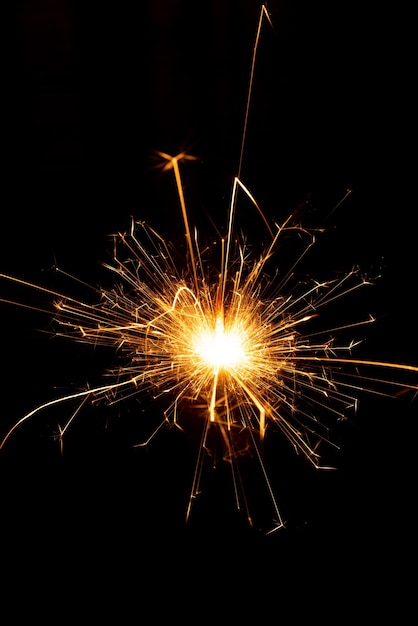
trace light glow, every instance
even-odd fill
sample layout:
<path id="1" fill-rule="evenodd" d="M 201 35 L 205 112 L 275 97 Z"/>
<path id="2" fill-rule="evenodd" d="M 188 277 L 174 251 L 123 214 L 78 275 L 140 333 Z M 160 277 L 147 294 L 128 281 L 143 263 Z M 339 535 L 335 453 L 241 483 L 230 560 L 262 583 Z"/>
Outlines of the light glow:
<path id="1" fill-rule="evenodd" d="M 199 358 L 214 371 L 235 369 L 245 361 L 245 354 L 243 345 L 245 338 L 245 333 L 239 332 L 239 328 L 233 326 L 225 331 L 224 323 L 222 317 L 218 316 L 215 322 L 215 328 L 202 330 L 198 331 L 194 341 L 195 350 Z"/>

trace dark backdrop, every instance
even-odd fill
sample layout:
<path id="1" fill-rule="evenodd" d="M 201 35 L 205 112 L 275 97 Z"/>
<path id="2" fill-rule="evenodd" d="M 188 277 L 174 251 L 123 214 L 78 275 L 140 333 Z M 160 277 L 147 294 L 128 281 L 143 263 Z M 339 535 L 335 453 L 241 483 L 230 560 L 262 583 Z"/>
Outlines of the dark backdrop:
<path id="1" fill-rule="evenodd" d="M 391 591 L 396 585 L 396 570 L 415 553 L 413 510 L 417 403 L 410 405 L 410 395 L 395 402 L 380 398 L 364 399 L 354 422 L 341 433 L 340 471 L 321 474 L 299 463 L 278 446 L 279 458 L 271 471 L 289 528 L 267 538 L 247 528 L 231 506 L 228 471 L 220 472 L 192 523 L 184 526 L 184 509 L 194 465 L 194 448 L 182 436 L 162 437 L 144 454 L 130 448 L 136 415 L 135 405 L 117 418 L 88 413 L 75 425 L 62 458 L 47 434 L 59 418 L 57 411 L 36 419 L 2 451 L 1 468 L 4 538 L 11 555 L 8 578 L 16 584 L 35 578 L 43 562 L 48 564 L 48 588 L 73 567 L 80 582 L 74 595 L 89 593 L 92 578 L 111 593 L 121 576 L 131 603 L 145 606 L 149 589 L 158 589 L 161 599 L 175 586 L 177 603 L 186 614 L 187 597 L 201 597 L 200 612 L 209 597 L 217 604 L 233 582 L 239 599 L 229 609 L 245 607 L 245 596 L 261 582 L 266 586 L 258 608 L 262 617 L 267 597 L 282 602 L 285 585 L 305 596 L 315 588 L 323 608 L 328 588 L 350 606 L 350 597 L 371 597 L 369 582 L 377 577 Z M 4 77 L 7 113 L 3 118 L 4 143 L 1 271 L 64 291 L 74 284 L 50 270 L 54 265 L 96 286 L 104 276 L 99 264 L 112 252 L 109 234 L 129 228 L 131 217 L 147 220 L 165 235 L 182 237 L 181 218 L 171 175 L 155 170 L 154 150 L 175 153 L 184 149 L 201 158 L 183 169 L 194 220 L 209 213 L 221 228 L 224 224 L 232 177 L 237 173 L 253 42 L 260 11 L 259 2 L 156 0 L 139 3 L 90 4 L 71 0 L 17 1 L 11 27 L 13 36 Z M 258 57 L 242 177 L 269 217 L 279 222 L 298 206 L 310 206 L 321 222 L 350 187 L 353 194 L 327 221 L 335 238 L 326 236 L 311 271 L 345 271 L 358 263 L 370 275 L 382 277 L 364 305 L 379 317 L 365 344 L 376 358 L 416 363 L 417 338 L 415 320 L 416 250 L 416 194 L 413 184 L 411 43 L 408 19 L 397 7 L 367 8 L 360 2 L 321 3 L 273 1 L 269 7 L 275 31 L 264 24 Z M 3 336 L 2 423 L 9 425 L 27 411 L 72 385 L 97 380 L 109 357 L 48 339 L 49 319 L 32 311 L 2 304 Z M 4 297 L 40 305 L 42 298 L 2 281 Z M 100 593 L 96 603 L 107 604 Z"/>

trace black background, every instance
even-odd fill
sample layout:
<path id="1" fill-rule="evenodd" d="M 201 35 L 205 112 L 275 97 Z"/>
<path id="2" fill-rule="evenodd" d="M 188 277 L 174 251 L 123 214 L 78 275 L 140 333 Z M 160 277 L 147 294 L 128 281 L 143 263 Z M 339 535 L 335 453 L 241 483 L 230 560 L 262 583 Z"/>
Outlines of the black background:
<path id="1" fill-rule="evenodd" d="M 153 610 L 160 611 L 166 597 L 187 616 L 190 602 L 199 598 L 198 613 L 212 604 L 222 617 L 222 598 L 236 598 L 227 605 L 232 614 L 252 605 L 263 622 L 267 603 L 279 612 L 285 589 L 291 588 L 304 599 L 313 591 L 322 613 L 337 593 L 345 609 L 368 597 L 375 609 L 397 590 L 396 603 L 408 598 L 408 579 L 398 576 L 416 558 L 414 516 L 417 403 L 409 393 L 397 400 L 363 398 L 353 422 L 336 432 L 342 446 L 337 472 L 321 473 L 294 458 L 280 441 L 270 471 L 288 528 L 268 537 L 248 527 L 233 508 L 228 468 L 220 468 L 209 481 L 207 495 L 187 526 L 183 519 L 194 468 L 195 446 L 177 431 L 164 434 L 147 451 L 132 449 L 138 417 L 149 414 L 137 402 L 119 411 L 86 410 L 67 437 L 62 458 L 50 436 L 61 414 L 55 409 L 33 420 L 14 435 L 2 451 L 1 472 L 3 539 L 8 548 L 7 577 L 17 587 L 43 576 L 44 591 L 36 598 L 42 610 L 74 571 L 72 597 L 94 597 L 95 605 L 107 606 L 122 581 L 126 596 L 119 604 L 142 613 L 152 590 L 157 594 Z M 184 149 L 201 158 L 183 168 L 194 219 L 207 211 L 220 226 L 224 225 L 232 178 L 237 172 L 252 49 L 260 11 L 259 2 L 195 2 L 180 0 L 91 5 L 73 0 L 17 1 L 8 66 L 4 76 L 7 112 L 3 120 L 5 154 L 2 221 L 1 271 L 67 293 L 75 284 L 49 269 L 55 265 L 95 286 L 107 278 L 100 266 L 112 253 L 110 234 L 128 229 L 131 217 L 147 221 L 166 236 L 183 237 L 173 177 L 153 169 L 155 149 L 174 154 Z M 374 289 L 357 304 L 379 317 L 367 336 L 365 353 L 372 358 L 416 364 L 417 338 L 415 320 L 416 250 L 416 193 L 413 187 L 412 52 L 407 16 L 396 8 L 365 9 L 362 2 L 317 3 L 277 1 L 269 4 L 274 30 L 263 24 L 242 176 L 268 216 L 279 222 L 307 200 L 322 220 L 350 187 L 353 194 L 328 219 L 331 233 L 323 238 L 309 270 L 320 274 L 346 271 L 358 263 L 370 276 L 381 275 Z M 49 317 L 3 303 L 2 431 L 35 406 L 76 385 L 96 384 L 110 356 L 48 338 Z M 43 307 L 44 297 L 2 281 L 1 296 Z"/>

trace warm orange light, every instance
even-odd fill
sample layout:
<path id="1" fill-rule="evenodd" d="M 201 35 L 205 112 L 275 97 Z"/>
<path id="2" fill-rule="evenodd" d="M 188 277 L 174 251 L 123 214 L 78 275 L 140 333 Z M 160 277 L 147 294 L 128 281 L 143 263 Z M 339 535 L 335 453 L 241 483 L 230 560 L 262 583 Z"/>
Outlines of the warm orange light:
<path id="1" fill-rule="evenodd" d="M 225 330 L 224 322 L 222 316 L 218 316 L 216 319 L 215 327 L 211 329 L 205 329 L 198 331 L 194 339 L 194 349 L 198 357 L 207 365 L 217 371 L 224 369 L 234 369 L 244 362 L 246 357 L 244 348 L 245 338 L 244 333 L 236 326 Z"/>

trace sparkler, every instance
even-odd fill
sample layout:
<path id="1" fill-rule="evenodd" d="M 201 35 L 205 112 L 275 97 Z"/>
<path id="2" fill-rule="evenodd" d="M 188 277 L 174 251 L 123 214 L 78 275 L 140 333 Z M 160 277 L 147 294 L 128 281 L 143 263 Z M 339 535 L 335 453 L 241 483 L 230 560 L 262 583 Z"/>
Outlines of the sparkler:
<path id="1" fill-rule="evenodd" d="M 54 314 L 58 334 L 93 346 L 100 345 L 116 348 L 119 357 L 118 364 L 110 373 L 111 382 L 92 388 L 87 388 L 46 402 L 25 415 L 6 433 L 0 446 L 4 446 L 15 430 L 36 414 L 61 403 L 76 402 L 76 408 L 56 435 L 62 449 L 65 433 L 87 401 L 117 402 L 134 394 L 149 392 L 153 398 L 164 403 L 162 420 L 139 447 L 147 446 L 165 425 L 183 428 L 183 415 L 187 410 L 201 426 L 201 437 L 186 515 L 187 520 L 201 488 L 205 460 L 211 453 L 211 435 L 220 433 L 224 458 L 231 467 L 236 505 L 252 524 L 252 516 L 240 475 L 239 458 L 244 451 L 255 456 L 272 509 L 273 525 L 271 532 L 285 525 L 263 459 L 263 442 L 270 429 L 279 429 L 297 452 L 303 455 L 317 468 L 326 468 L 321 459 L 321 444 L 333 445 L 329 433 L 334 421 L 343 419 L 355 409 L 360 392 L 384 394 L 387 385 L 418 390 L 417 384 L 409 385 L 377 376 L 362 376 L 360 368 L 418 373 L 416 366 L 352 358 L 355 340 L 338 342 L 339 336 L 356 327 L 373 323 L 373 318 L 321 330 L 317 323 L 322 311 L 349 294 L 370 284 L 355 268 L 342 276 L 323 281 L 298 279 L 296 268 L 316 242 L 319 231 L 303 227 L 296 215 L 290 215 L 281 225 L 269 223 L 251 192 L 241 179 L 242 166 L 259 38 L 265 22 L 270 23 L 269 13 L 263 4 L 260 13 L 253 53 L 238 169 L 233 181 L 225 235 L 216 247 L 201 241 L 199 233 L 191 225 L 182 183 L 181 167 L 195 158 L 184 152 L 174 156 L 158 152 L 163 171 L 173 173 L 185 232 L 187 252 L 185 262 L 179 259 L 175 248 L 145 222 L 132 220 L 130 231 L 114 236 L 113 262 L 105 266 L 116 276 L 112 289 L 93 289 L 93 302 L 83 301 L 2 273 L 2 278 L 30 287 L 54 299 Z M 240 195 L 245 195 L 264 222 L 269 242 L 263 253 L 257 254 L 246 240 L 235 233 L 236 204 Z M 282 239 L 294 235 L 297 253 L 290 263 L 275 270 Z M 247 438 L 245 448 L 240 443 L 243 436 Z"/>

